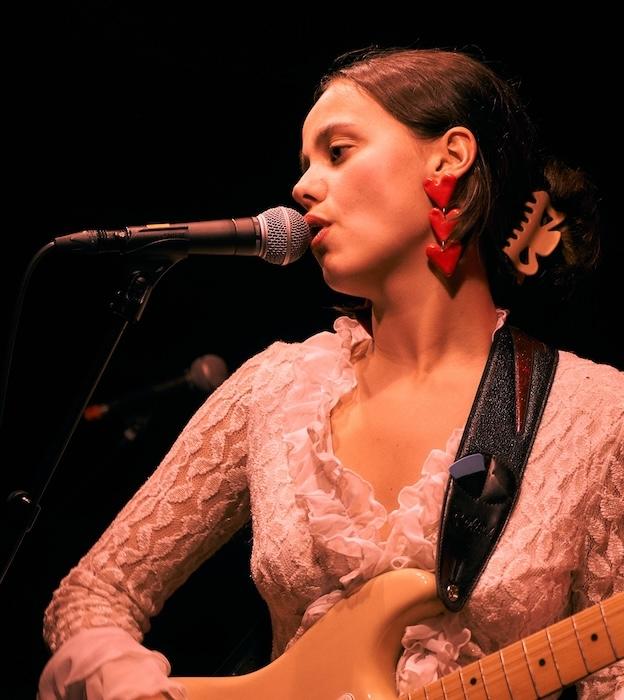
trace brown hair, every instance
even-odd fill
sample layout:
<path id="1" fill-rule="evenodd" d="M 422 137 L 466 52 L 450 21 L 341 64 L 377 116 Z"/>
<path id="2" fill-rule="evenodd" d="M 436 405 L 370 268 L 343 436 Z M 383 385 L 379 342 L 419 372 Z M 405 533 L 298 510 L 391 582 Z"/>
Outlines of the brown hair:
<path id="1" fill-rule="evenodd" d="M 411 128 L 421 138 L 434 138 L 442 135 L 451 127 L 461 125 L 471 130 L 478 142 L 478 155 L 470 171 L 459 181 L 450 207 L 458 207 L 463 211 L 455 233 L 464 240 L 477 240 L 485 264 L 493 296 L 498 304 L 511 305 L 517 288 L 515 271 L 502 248 L 524 214 L 523 206 L 534 190 L 548 190 L 554 209 L 567 213 L 562 228 L 562 242 L 554 255 L 540 260 L 540 275 L 559 286 L 568 286 L 578 274 L 594 267 L 598 257 L 597 212 L 594 188 L 582 171 L 572 169 L 560 162 L 546 159 L 538 143 L 537 133 L 513 85 L 500 77 L 484 63 L 463 52 L 437 49 L 368 49 L 348 54 L 338 59 L 334 68 L 322 79 L 316 94 L 316 100 L 335 79 L 350 80 L 366 92 L 399 121 Z"/>

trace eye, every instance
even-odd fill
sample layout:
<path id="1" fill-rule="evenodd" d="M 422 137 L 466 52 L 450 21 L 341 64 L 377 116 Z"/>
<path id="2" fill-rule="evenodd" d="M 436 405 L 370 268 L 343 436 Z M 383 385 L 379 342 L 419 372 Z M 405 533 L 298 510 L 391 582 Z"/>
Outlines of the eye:
<path id="1" fill-rule="evenodd" d="M 350 147 L 345 144 L 334 144 L 328 147 L 331 162 L 334 163 L 338 162 L 343 159 L 345 151 Z"/>

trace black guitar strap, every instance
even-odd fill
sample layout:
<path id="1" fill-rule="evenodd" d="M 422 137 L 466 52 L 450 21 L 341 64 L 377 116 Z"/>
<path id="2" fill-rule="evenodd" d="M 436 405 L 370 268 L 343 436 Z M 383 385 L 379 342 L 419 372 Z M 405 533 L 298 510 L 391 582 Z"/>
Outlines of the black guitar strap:
<path id="1" fill-rule="evenodd" d="M 443 506 L 438 544 L 436 571 L 438 595 L 449 610 L 458 611 L 465 605 L 503 531 L 518 497 L 521 481 L 552 383 L 558 360 L 558 351 L 505 324 L 496 332 L 487 362 L 449 478 Z"/>

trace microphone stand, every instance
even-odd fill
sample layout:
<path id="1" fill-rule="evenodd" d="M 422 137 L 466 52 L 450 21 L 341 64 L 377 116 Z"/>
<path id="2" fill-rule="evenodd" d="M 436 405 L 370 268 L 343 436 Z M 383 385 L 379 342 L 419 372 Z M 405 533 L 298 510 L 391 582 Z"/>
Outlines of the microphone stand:
<path id="1" fill-rule="evenodd" d="M 65 422 L 66 428 L 59 433 L 59 439 L 52 444 L 43 462 L 34 472 L 31 490 L 19 489 L 12 491 L 6 499 L 3 518 L 6 522 L 0 530 L 2 538 L 0 545 L 0 582 L 1 584 L 27 532 L 31 530 L 41 509 L 40 502 L 99 382 L 129 324 L 140 320 L 152 291 L 159 280 L 178 262 L 186 257 L 186 253 L 170 251 L 167 259 L 142 259 L 128 268 L 125 281 L 115 293 L 109 307 L 116 318 L 102 352 L 85 379 L 85 389 L 80 393 L 68 414 Z"/>

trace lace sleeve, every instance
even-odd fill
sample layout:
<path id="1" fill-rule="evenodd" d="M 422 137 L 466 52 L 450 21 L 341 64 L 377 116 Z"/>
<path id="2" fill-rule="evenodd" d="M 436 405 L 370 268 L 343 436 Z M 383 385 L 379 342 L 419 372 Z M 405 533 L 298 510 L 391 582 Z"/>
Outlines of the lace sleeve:
<path id="1" fill-rule="evenodd" d="M 53 595 L 44 617 L 44 638 L 53 652 L 72 636 L 84 629 L 111 626 L 123 629 L 139 642 L 149 627 L 149 618 L 158 613 L 167 598 L 205 560 L 221 546 L 245 523 L 249 516 L 249 502 L 245 470 L 247 445 L 247 410 L 251 395 L 252 377 L 263 356 L 258 355 L 247 362 L 211 395 L 186 426 L 159 467 L 127 504 L 93 547 L 67 575 Z"/>
<path id="2" fill-rule="evenodd" d="M 597 478 L 603 473 L 602 482 L 588 501 L 587 514 L 587 529 L 585 555 L 585 568 L 574 591 L 574 607 L 577 611 L 624 590 L 624 518 L 623 514 L 624 492 L 624 408 L 610 424 L 615 428 L 616 435 L 615 444 L 610 443 L 592 466 Z M 620 661 L 594 674 L 578 684 L 578 700 L 595 700 L 624 698 L 624 661 Z"/>

